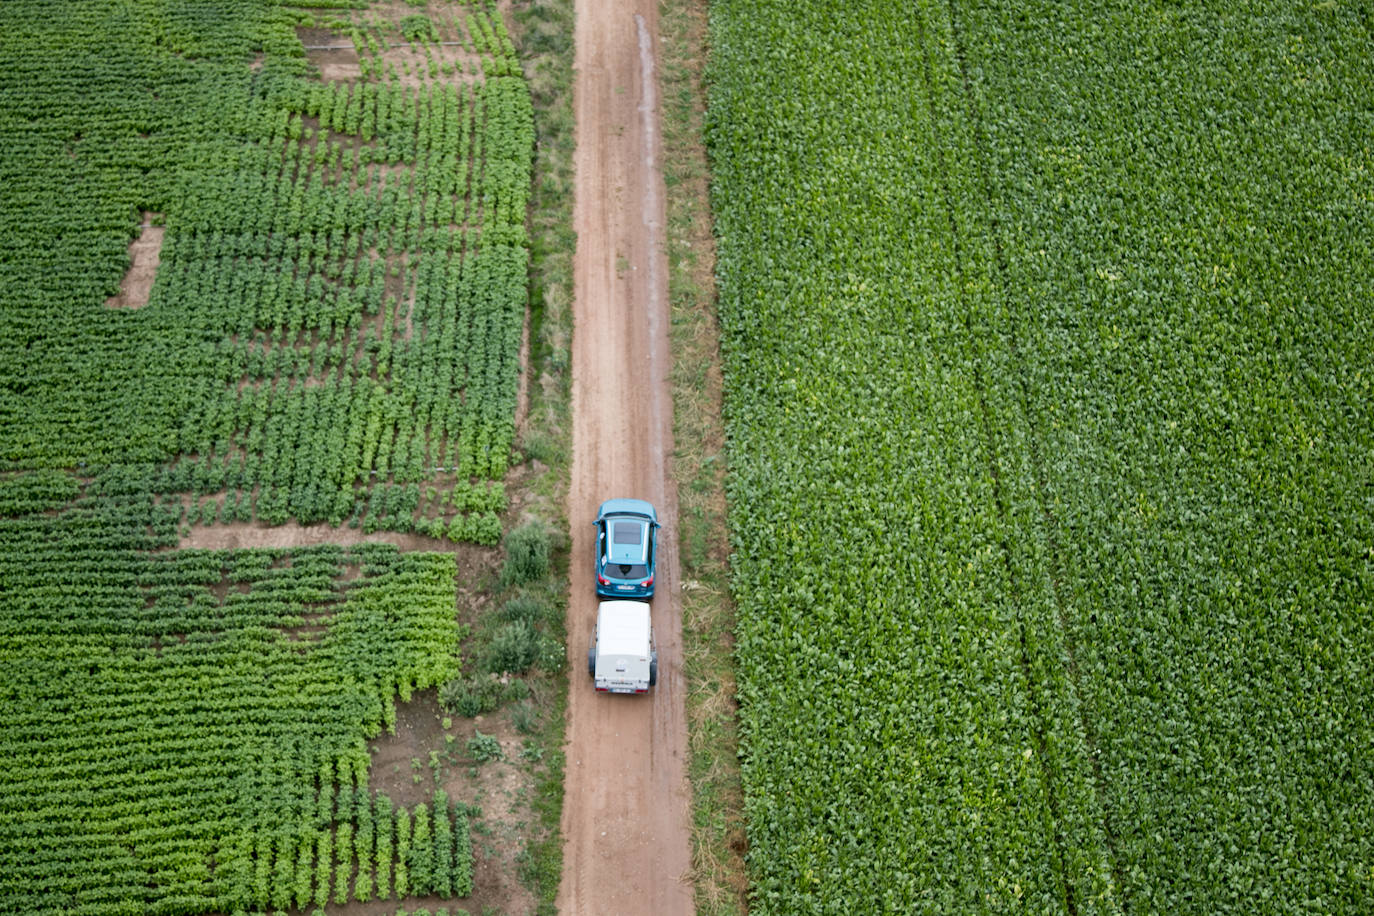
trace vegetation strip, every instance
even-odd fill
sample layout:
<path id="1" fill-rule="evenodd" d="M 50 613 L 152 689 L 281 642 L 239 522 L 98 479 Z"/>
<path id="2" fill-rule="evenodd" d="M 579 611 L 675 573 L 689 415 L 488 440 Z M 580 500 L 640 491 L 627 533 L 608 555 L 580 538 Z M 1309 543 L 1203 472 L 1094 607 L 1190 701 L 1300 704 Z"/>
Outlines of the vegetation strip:
<path id="1" fill-rule="evenodd" d="M 720 350 L 711 272 L 714 254 L 709 224 L 709 186 L 702 129 L 705 101 L 702 84 L 707 20 L 705 3 L 677 3 L 660 10 L 664 149 L 670 301 L 672 305 L 674 468 L 678 498 L 678 538 L 683 582 L 684 668 L 689 683 L 688 710 L 694 807 L 693 876 L 698 914 L 735 914 L 745 912 L 744 833 L 739 771 L 733 640 L 734 618 L 728 590 L 728 532 L 724 525 L 724 433 L 720 413 Z"/>

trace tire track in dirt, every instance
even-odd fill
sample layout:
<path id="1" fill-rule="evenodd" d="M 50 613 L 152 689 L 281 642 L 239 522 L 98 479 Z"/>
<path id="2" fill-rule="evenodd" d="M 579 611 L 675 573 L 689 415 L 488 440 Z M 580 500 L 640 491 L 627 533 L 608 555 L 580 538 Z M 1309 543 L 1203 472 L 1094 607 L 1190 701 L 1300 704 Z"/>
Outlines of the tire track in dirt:
<path id="1" fill-rule="evenodd" d="M 690 913 L 694 908 L 689 873 L 690 795 L 686 779 L 687 745 L 676 532 L 677 499 L 668 482 L 672 450 L 663 184 L 659 164 L 659 112 L 652 36 L 656 34 L 657 6 L 644 0 L 577 0 L 574 94 L 577 139 L 574 223 L 578 240 L 574 263 L 574 329 L 572 360 L 573 456 L 568 511 L 572 532 L 568 630 L 570 667 L 563 830 L 563 876 L 557 899 L 559 913 L 599 916 Z M 592 522 L 598 502 L 617 495 L 652 500 L 663 522 L 652 612 L 660 659 L 658 684 L 646 698 L 596 695 L 587 677 L 585 659 L 595 615 Z"/>

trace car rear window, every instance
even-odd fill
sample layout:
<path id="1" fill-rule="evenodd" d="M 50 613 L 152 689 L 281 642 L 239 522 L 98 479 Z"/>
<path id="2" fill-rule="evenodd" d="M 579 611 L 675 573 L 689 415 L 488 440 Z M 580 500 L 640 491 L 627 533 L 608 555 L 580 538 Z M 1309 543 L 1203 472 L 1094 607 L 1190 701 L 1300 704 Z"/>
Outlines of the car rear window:
<path id="1" fill-rule="evenodd" d="M 612 564 L 608 570 L 612 578 L 623 579 L 644 579 L 647 575 L 647 566 L 640 564 Z"/>
<path id="2" fill-rule="evenodd" d="M 634 522 L 615 522 L 612 526 L 612 541 L 616 544 L 641 544 L 642 523 Z"/>

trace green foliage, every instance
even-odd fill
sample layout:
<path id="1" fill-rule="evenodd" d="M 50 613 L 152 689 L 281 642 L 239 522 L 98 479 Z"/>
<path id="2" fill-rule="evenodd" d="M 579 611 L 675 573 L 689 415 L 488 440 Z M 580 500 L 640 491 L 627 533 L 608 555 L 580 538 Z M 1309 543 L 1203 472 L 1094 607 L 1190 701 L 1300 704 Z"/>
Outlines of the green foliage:
<path id="1" fill-rule="evenodd" d="M 504 682 L 494 674 L 479 674 L 452 680 L 439 689 L 439 702 L 445 710 L 470 718 L 493 711 L 505 702 L 525 699 L 529 692 L 528 684 L 518 678 Z"/>
<path id="2" fill-rule="evenodd" d="M 81 490 L 75 478 L 59 470 L 39 470 L 13 476 L 0 478 L 0 516 L 16 516 L 53 509 L 65 504 L 76 497 Z"/>
<path id="3" fill-rule="evenodd" d="M 329 885 L 330 843 L 318 831 L 337 772 L 354 783 L 362 740 L 377 733 L 398 681 L 429 686 L 456 673 L 453 560 L 446 555 L 400 554 L 388 545 L 281 550 L 153 552 L 175 535 L 150 533 L 162 525 L 149 502 L 92 494 L 60 514 L 0 520 L 0 575 L 6 583 L 0 616 L 11 628 L 5 686 L 12 700 L 0 710 L 11 763 L 2 809 L 14 837 L 52 831 L 51 817 L 94 826 L 116 823 L 144 824 L 166 854 L 118 857 L 73 835 L 60 846 L 69 862 L 96 855 L 114 875 L 137 869 L 150 892 L 179 882 L 210 900 L 228 899 L 246 907 L 289 907 L 318 901 Z M 130 788 L 114 801 L 86 788 L 114 769 Z M 303 640 L 297 631 L 306 609 L 329 614 L 322 630 Z M 26 751 L 39 734 L 65 748 L 61 758 Z M 83 598 L 71 601 L 52 585 L 84 578 Z M 214 872 L 183 872 L 187 856 L 222 863 Z M 244 795 L 277 800 L 260 812 L 239 804 Z M 175 802 L 190 792 L 198 801 L 193 807 Z M 171 821 L 159 814 L 170 806 L 180 814 Z M 152 710 L 167 724 L 150 726 Z M 349 850 L 334 846 L 342 864 Z M 40 679 L 20 674 L 46 670 Z"/>
<path id="4" fill-rule="evenodd" d="M 232 551 L 176 550 L 183 527 L 240 521 L 352 524 L 500 543 L 529 258 L 524 226 L 534 136 L 528 89 L 494 28 L 489 79 L 403 86 L 374 74 L 353 84 L 320 84 L 294 31 L 315 16 L 261 0 L 0 3 L 0 106 L 7 180 L 0 182 L 0 539 L 0 734 L 6 763 L 0 795 L 0 909 L 39 913 L 186 913 L 300 910 L 393 892 L 393 809 L 367 797 L 367 740 L 395 726 L 395 698 L 454 679 L 458 671 L 453 559 L 374 546 Z M 161 234 L 160 262 L 147 306 L 123 308 L 131 241 Z M 371 29 L 355 27 L 364 57 L 378 50 Z M 362 2 L 330 0 L 324 7 L 359 9 Z"/>
<path id="5" fill-rule="evenodd" d="M 711 3 L 709 137 L 731 477 L 728 481 L 751 913 L 982 912 L 1358 913 L 1366 910 L 1374 789 L 1363 761 L 1374 740 L 1368 659 L 1374 656 L 1370 455 L 1374 453 L 1374 332 L 1369 305 L 1374 248 L 1368 190 L 1374 163 L 1364 111 L 1372 46 L 1367 23 L 1350 4 L 1095 2 L 857 4 L 727 0 Z"/>
<path id="6" fill-rule="evenodd" d="M 501 700 L 501 683 L 491 676 L 479 676 L 456 679 L 443 686 L 439 692 L 439 701 L 443 708 L 466 717 L 481 715 L 496 709 Z"/>
<path id="7" fill-rule="evenodd" d="M 454 852 L 452 823 L 450 817 L 451 806 L 447 795 L 442 789 L 435 792 L 433 800 L 433 860 L 432 864 L 433 886 L 433 893 L 442 897 L 453 896 L 453 860 Z"/>
<path id="8" fill-rule="evenodd" d="M 504 584 L 518 585 L 541 579 L 549 570 L 551 544 L 549 530 L 540 521 L 529 521 L 511 531 L 505 540 L 506 558 L 502 576 Z"/>
<path id="9" fill-rule="evenodd" d="M 401 34 L 407 41 L 420 43 L 440 41 L 438 31 L 430 18 L 422 14 L 411 14 L 399 20 L 398 24 Z"/>
<path id="10" fill-rule="evenodd" d="M 466 744 L 467 754 L 478 764 L 496 760 L 504 759 L 503 751 L 499 741 L 495 736 L 489 735 L 476 731 L 473 738 L 468 739 Z"/>
<path id="11" fill-rule="evenodd" d="M 498 674 L 503 673 L 522 674 L 526 672 L 538 656 L 542 636 L 527 622 L 520 620 L 501 625 L 492 636 L 484 651 L 483 664 L 487 671 Z"/>
<path id="12" fill-rule="evenodd" d="M 329 900 L 333 867 L 333 833 L 327 829 L 322 829 L 317 833 L 316 846 L 316 875 L 313 902 L 317 908 L 324 908 Z"/>
<path id="13" fill-rule="evenodd" d="M 299 847 L 294 893 L 294 904 L 297 908 L 304 909 L 312 900 L 312 880 L 314 876 L 314 845 L 312 831 L 303 830 Z"/>
<path id="14" fill-rule="evenodd" d="M 348 902 L 350 882 L 353 872 L 353 832 L 351 823 L 342 823 L 337 827 L 336 836 L 337 866 L 333 902 L 339 906 Z"/>
<path id="15" fill-rule="evenodd" d="M 497 39 L 491 77 L 472 84 L 318 83 L 308 73 L 289 19 L 263 18 L 256 0 L 232 0 L 212 17 L 183 15 L 153 0 L 99 0 L 51 13 L 39 0 L 17 0 L 0 8 L 0 67 L 26 76 L 0 85 L 5 110 L 24 113 L 6 154 L 27 181 L 0 185 L 13 257 L 0 272 L 0 383 L 23 397 L 0 417 L 0 467 L 49 474 L 0 483 L 0 514 L 14 514 L 76 495 L 55 473 L 68 466 L 143 463 L 162 469 L 150 486 L 158 493 L 195 495 L 189 524 L 253 518 L 270 524 L 360 521 L 365 530 L 416 531 L 486 544 L 499 543 L 514 416 L 529 257 L 524 225 L 534 138 L 529 90 Z M 149 305 L 137 310 L 104 307 L 128 265 L 128 243 L 154 227 L 165 233 Z M 406 35 L 437 39 L 435 23 L 419 13 L 401 22 Z M 69 60 L 85 56 L 118 62 L 72 77 Z M 248 63 L 258 48 L 267 50 L 257 72 Z M 355 31 L 355 41 L 371 49 L 370 32 Z M 421 481 L 436 492 L 422 501 Z M 37 358 L 52 371 L 32 371 Z"/>
<path id="16" fill-rule="evenodd" d="M 434 839 L 429 808 L 423 802 L 413 808 L 414 824 L 408 855 L 408 861 L 412 895 L 421 896 L 430 894 L 434 887 L 434 853 L 433 849 Z"/>
<path id="17" fill-rule="evenodd" d="M 454 897 L 469 897 L 473 891 L 473 852 L 471 842 L 468 810 L 456 805 L 451 808 L 452 824 L 451 831 L 454 848 L 452 859 L 452 870 L 450 880 Z"/>
<path id="18" fill-rule="evenodd" d="M 412 894 L 412 886 L 410 878 L 410 864 L 412 857 L 412 823 L 411 812 L 406 809 L 396 809 L 395 839 L 396 859 L 394 869 L 394 892 L 397 900 Z"/>
<path id="19" fill-rule="evenodd" d="M 354 836 L 357 865 L 357 874 L 354 885 L 353 898 L 361 902 L 369 902 L 373 897 L 373 876 L 375 872 L 374 846 L 373 811 L 372 801 L 365 788 L 357 789 L 358 798 L 354 808 L 357 813 L 356 828 Z"/>
<path id="20" fill-rule="evenodd" d="M 533 626 L 556 621 L 559 616 L 557 610 L 542 598 L 530 595 L 520 595 L 506 601 L 499 610 L 499 619 L 508 622 L 524 622 Z"/>
<path id="21" fill-rule="evenodd" d="M 392 839 L 393 833 L 393 808 L 390 799 L 378 793 L 374 802 L 374 811 L 376 861 L 375 886 L 376 896 L 378 900 L 390 899 L 392 895 L 392 873 L 393 851 Z"/>
<path id="22" fill-rule="evenodd" d="M 521 702 L 512 707 L 510 715 L 512 723 L 519 733 L 532 736 L 538 729 L 541 721 L 541 717 L 537 708 L 531 702 Z"/>

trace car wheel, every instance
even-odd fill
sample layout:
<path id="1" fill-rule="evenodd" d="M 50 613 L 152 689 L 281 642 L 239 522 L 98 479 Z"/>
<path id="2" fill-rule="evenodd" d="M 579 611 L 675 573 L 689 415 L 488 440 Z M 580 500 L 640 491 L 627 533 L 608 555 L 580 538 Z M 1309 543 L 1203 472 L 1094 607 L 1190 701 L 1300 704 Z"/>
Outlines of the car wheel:
<path id="1" fill-rule="evenodd" d="M 650 662 L 649 675 L 648 683 L 650 687 L 655 686 L 657 681 L 658 667 L 658 663 L 656 658 L 652 658 Z"/>
<path id="2" fill-rule="evenodd" d="M 588 667 L 589 675 L 595 677 L 595 648 L 589 648 L 588 653 Z"/>

